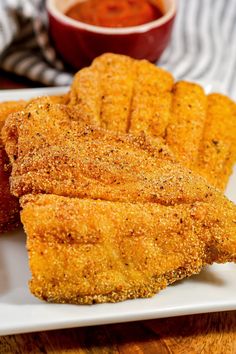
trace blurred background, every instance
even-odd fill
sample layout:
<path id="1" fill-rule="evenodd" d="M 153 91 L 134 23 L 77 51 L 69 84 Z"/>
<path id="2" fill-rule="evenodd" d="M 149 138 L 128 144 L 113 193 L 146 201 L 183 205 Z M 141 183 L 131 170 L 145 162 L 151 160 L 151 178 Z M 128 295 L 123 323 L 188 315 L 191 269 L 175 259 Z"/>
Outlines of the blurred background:
<path id="1" fill-rule="evenodd" d="M 235 78 L 236 66 L 236 0 L 179 0 L 176 18 L 169 44 L 160 58 L 157 64 L 173 72 L 176 78 L 196 81 L 208 88 L 229 94 L 232 98 L 236 99 L 236 82 Z M 33 86 L 45 85 L 50 86 L 62 86 L 70 84 L 75 70 L 62 61 L 60 54 L 55 49 L 50 39 L 45 0 L 1 0 L 0 7 L 0 58 L 1 80 L 7 82 L 9 73 L 14 73 L 21 78 L 14 77 L 16 81 L 24 82 L 23 77 L 38 83 Z M 27 86 L 32 85 L 27 80 Z M 157 45 L 154 41 L 153 46 Z"/>

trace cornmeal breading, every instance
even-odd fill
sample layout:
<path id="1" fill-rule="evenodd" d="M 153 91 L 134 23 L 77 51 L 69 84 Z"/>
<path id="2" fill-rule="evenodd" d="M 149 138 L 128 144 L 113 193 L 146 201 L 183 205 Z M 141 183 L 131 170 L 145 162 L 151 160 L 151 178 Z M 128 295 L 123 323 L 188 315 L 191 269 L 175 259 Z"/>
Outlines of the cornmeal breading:
<path id="1" fill-rule="evenodd" d="M 203 265 L 218 262 L 236 261 L 236 207 L 223 196 L 218 190 L 206 183 L 205 179 L 195 175 L 191 171 L 179 164 L 164 143 L 156 138 L 154 147 L 145 135 L 135 136 L 114 132 L 90 125 L 78 118 L 77 110 L 64 105 L 54 104 L 45 98 L 34 101 L 22 111 L 9 116 L 3 130 L 3 140 L 12 165 L 11 189 L 14 194 L 20 198 L 23 210 L 21 215 L 27 238 L 32 278 L 30 287 L 33 294 L 46 301 L 90 304 L 94 302 L 117 301 L 138 297 L 148 297 L 175 281 L 199 272 Z"/>
<path id="2" fill-rule="evenodd" d="M 81 117 L 85 119 L 92 124 L 100 124 L 101 97 L 101 89 L 99 83 L 99 76 L 96 70 L 92 70 L 89 68 L 85 68 L 76 74 L 72 83 L 71 90 L 69 94 L 69 100 L 68 104 L 73 107 L 77 106 L 78 115 L 79 119 Z"/>
<path id="3" fill-rule="evenodd" d="M 5 151 L 3 147 L 0 147 L 0 233 L 1 233 L 15 229 L 19 224 L 20 220 L 19 215 L 19 204 L 18 199 L 10 194 L 10 189 L 9 180 L 11 169 L 9 163 L 8 158 Z"/>
<path id="4" fill-rule="evenodd" d="M 96 58 L 90 67 L 82 70 L 77 74 L 71 88 L 69 106 L 78 107 L 80 117 L 89 119 L 91 124 L 95 124 L 106 129 L 137 134 L 143 132 L 153 138 L 154 145 L 157 137 L 162 138 L 172 150 L 179 161 L 207 179 L 212 185 L 224 190 L 232 170 L 236 157 L 235 149 L 236 143 L 236 104 L 224 95 L 216 94 L 207 96 L 201 86 L 195 84 L 182 81 L 175 83 L 171 74 L 164 70 L 144 60 L 135 60 L 121 55 L 111 54 L 105 54 L 100 57 Z"/>
<path id="5" fill-rule="evenodd" d="M 133 94 L 134 87 L 133 87 L 135 75 L 135 69 L 132 64 L 132 59 L 129 57 L 122 56 L 119 61 L 106 60 L 100 61 L 99 59 L 94 61 L 94 71 L 97 71 L 99 75 L 99 81 L 100 89 L 102 93 L 100 109 L 100 124 L 102 128 L 104 128 L 117 131 L 126 132 L 129 123 L 128 120 L 129 114 L 131 107 L 131 101 Z"/>
<path id="6" fill-rule="evenodd" d="M 173 91 L 171 115 L 166 133 L 166 141 L 180 161 L 189 168 L 194 168 L 198 161 L 199 149 L 202 141 L 202 137 L 204 126 L 206 119 L 207 98 L 203 90 L 199 85 L 181 81 L 174 85 Z"/>
<path id="7" fill-rule="evenodd" d="M 163 70 L 144 60 L 140 61 L 135 61 L 136 72 L 136 76 L 133 83 L 134 87 L 130 113 L 129 122 L 129 127 L 128 132 L 137 133 L 143 132 L 154 137 L 163 137 L 170 117 L 170 113 L 172 98 L 171 91 L 173 86 L 174 80 L 171 74 Z"/>
<path id="8" fill-rule="evenodd" d="M 143 131 L 154 136 L 161 135 L 164 131 L 169 118 L 171 101 L 171 91 L 173 84 L 173 78 L 171 74 L 160 68 L 158 68 L 144 60 L 136 61 L 129 57 L 118 55 L 109 54 L 96 58 L 91 67 L 80 70 L 75 76 L 71 88 L 69 103 L 70 106 L 78 106 L 81 116 L 86 117 L 93 123 L 107 129 L 123 132 L 139 132 Z"/>
<path id="9" fill-rule="evenodd" d="M 231 173 L 232 167 L 236 158 L 236 106 L 230 99 L 225 96 L 217 94 L 212 94 L 208 96 L 207 117 L 203 135 L 199 150 L 198 163 L 196 166 L 196 171 L 201 170 L 201 175 L 205 176 L 209 181 L 214 184 L 214 181 L 218 181 L 217 186 L 223 189 L 227 185 L 228 177 Z"/>
<path id="10" fill-rule="evenodd" d="M 20 218 L 19 217 L 19 203 L 17 198 L 11 196 L 10 191 L 9 179 L 11 170 L 11 168 L 1 140 L 1 135 L 0 137 L 0 233 L 11 230 L 15 228 L 19 225 Z M 15 112 L 21 109 L 25 106 L 25 101 L 11 101 L 0 103 L 0 133 L 5 120 L 10 113 Z"/>
<path id="11" fill-rule="evenodd" d="M 149 297 L 154 295 L 169 284 L 193 274 L 199 273 L 203 265 L 217 262 L 236 261 L 236 208 L 216 192 L 211 203 L 204 201 L 167 206 L 156 203 L 145 203 L 113 202 L 98 200 L 73 198 L 50 195 L 28 195 L 22 198 L 22 219 L 28 238 L 27 245 L 29 254 L 32 277 L 30 288 L 33 294 L 40 298 L 51 302 L 85 304 L 105 302 L 113 302 L 140 297 Z"/>
<path id="12" fill-rule="evenodd" d="M 18 227 L 20 221 L 19 210 L 19 203 L 17 198 L 11 195 L 10 190 L 9 179 L 11 171 L 11 167 L 1 139 L 1 134 L 0 137 L 0 233 L 14 229 Z M 22 100 L 17 101 L 7 101 L 0 104 L 0 132 L 8 115 L 14 112 L 21 111 L 26 107 L 29 102 Z M 68 94 L 63 96 L 51 96 L 47 99 L 52 103 L 66 103 L 68 98 Z"/>
<path id="13" fill-rule="evenodd" d="M 177 163 L 168 148 L 160 141 L 153 147 L 145 136 L 134 136 L 117 133 L 86 125 L 82 121 L 78 121 L 76 111 L 66 106 L 50 104 L 45 98 L 31 103 L 24 111 L 9 116 L 3 131 L 3 136 L 6 149 L 13 167 L 11 182 L 11 188 L 14 195 L 18 197 L 28 193 L 46 193 L 77 197 L 84 197 L 88 196 L 94 199 L 98 199 L 140 202 L 159 202 L 163 204 L 174 204 L 186 200 L 197 201 L 205 196 L 209 198 L 208 192 L 209 188 L 200 177 L 195 177 L 191 171 L 185 169 Z"/>

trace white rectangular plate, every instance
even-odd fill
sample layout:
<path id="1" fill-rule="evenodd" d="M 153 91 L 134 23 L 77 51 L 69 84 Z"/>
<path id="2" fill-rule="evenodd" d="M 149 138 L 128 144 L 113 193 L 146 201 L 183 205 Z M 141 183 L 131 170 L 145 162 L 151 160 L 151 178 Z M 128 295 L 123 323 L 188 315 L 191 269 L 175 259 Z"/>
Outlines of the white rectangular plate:
<path id="1" fill-rule="evenodd" d="M 50 304 L 39 301 L 30 294 L 27 285 L 30 275 L 25 244 L 25 235 L 22 231 L 1 235 L 0 240 L 0 335 L 64 328 L 84 326 L 140 320 L 217 311 L 236 310 L 236 264 L 216 265 L 205 268 L 199 275 L 180 281 L 164 290 L 151 299 L 137 299 L 114 304 L 103 304 L 88 306 L 83 306 Z M 28 99 L 39 95 L 58 94 L 65 92 L 66 88 L 40 89 L 1 91 L 0 96 L 0 101 L 20 99 Z M 236 203 L 236 168 L 227 189 L 227 196 Z"/>

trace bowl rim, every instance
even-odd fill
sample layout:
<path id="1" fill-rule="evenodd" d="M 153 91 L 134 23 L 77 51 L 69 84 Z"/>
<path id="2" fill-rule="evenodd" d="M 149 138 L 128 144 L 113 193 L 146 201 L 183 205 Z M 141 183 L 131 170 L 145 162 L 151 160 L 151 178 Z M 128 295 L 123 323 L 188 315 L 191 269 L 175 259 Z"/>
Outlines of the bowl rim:
<path id="1" fill-rule="evenodd" d="M 46 8 L 49 14 L 55 18 L 60 22 L 67 25 L 74 27 L 81 30 L 86 30 L 90 32 L 101 34 L 114 35 L 123 35 L 139 33 L 144 33 L 156 28 L 160 27 L 175 17 L 177 6 L 177 0 L 170 0 L 171 2 L 170 9 L 166 12 L 164 16 L 154 21 L 149 22 L 142 25 L 123 28 L 116 28 L 104 27 L 87 24 L 77 20 L 75 20 L 67 16 L 58 10 L 54 4 L 55 0 L 46 0 Z"/>

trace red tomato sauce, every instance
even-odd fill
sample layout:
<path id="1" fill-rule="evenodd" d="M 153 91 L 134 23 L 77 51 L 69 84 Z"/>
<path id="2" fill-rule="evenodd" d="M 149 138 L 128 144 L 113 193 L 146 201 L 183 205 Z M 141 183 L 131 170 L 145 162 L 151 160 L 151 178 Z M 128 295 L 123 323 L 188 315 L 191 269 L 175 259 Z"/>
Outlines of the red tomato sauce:
<path id="1" fill-rule="evenodd" d="M 86 0 L 88 1 L 79 2 L 72 6 L 66 13 L 67 16 L 73 19 L 89 24 L 104 27 L 127 27 L 141 25 L 155 20 L 163 16 L 163 14 L 160 9 L 148 0 Z"/>

